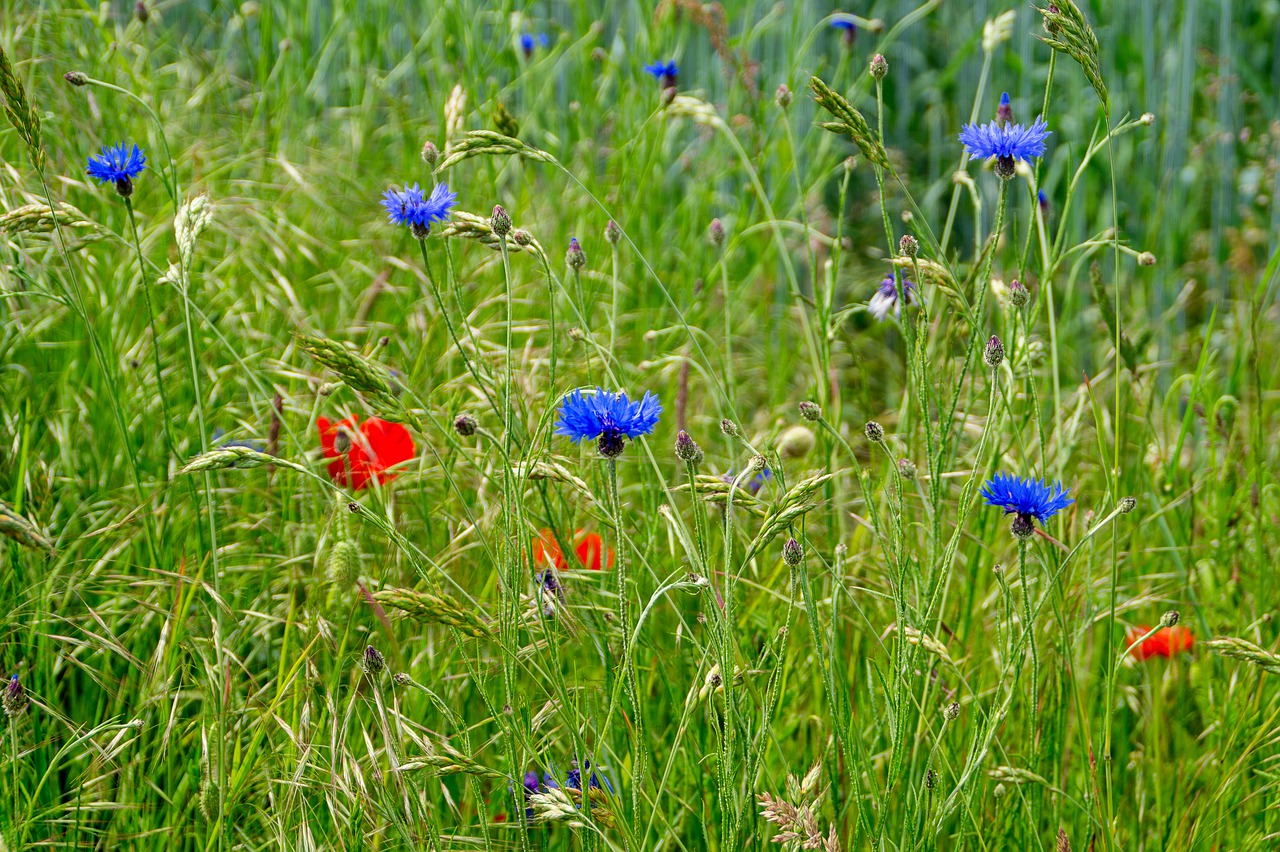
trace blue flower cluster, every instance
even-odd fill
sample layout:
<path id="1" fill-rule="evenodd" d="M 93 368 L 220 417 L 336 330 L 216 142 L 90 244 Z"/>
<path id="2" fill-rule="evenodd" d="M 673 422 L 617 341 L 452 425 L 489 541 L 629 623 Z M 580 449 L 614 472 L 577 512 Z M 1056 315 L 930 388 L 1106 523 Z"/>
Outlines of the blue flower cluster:
<path id="1" fill-rule="evenodd" d="M 652 432 L 658 422 L 662 409 L 659 399 L 651 392 L 646 392 L 641 400 L 632 402 L 624 391 L 610 392 L 598 387 L 594 394 L 586 395 L 579 389 L 568 394 L 561 405 L 555 433 L 579 441 L 596 439 L 601 456 L 614 459 L 623 451 L 626 439 L 633 439 Z"/>
<path id="2" fill-rule="evenodd" d="M 393 188 L 386 191 L 381 202 L 393 224 L 409 226 L 415 237 L 421 239 L 426 237 L 433 223 L 445 221 L 457 200 L 457 194 L 450 191 L 447 184 L 438 184 L 432 191 L 429 197 L 425 197 L 417 183 L 400 190 Z"/>
<path id="3" fill-rule="evenodd" d="M 1031 126 L 1009 123 L 1001 124 L 995 121 L 982 125 L 966 124 L 958 136 L 971 156 L 982 159 L 996 158 L 1005 161 L 1011 166 L 1018 160 L 1029 162 L 1033 159 L 1042 156 L 1046 149 L 1045 141 L 1051 133 L 1042 117 L 1038 117 Z"/>
<path id="4" fill-rule="evenodd" d="M 983 487 L 980 494 L 989 505 L 1003 509 L 1006 515 L 1015 515 L 1014 533 L 1022 538 L 1030 537 L 1034 530 L 1032 518 L 1043 524 L 1051 517 L 1074 503 L 1067 489 L 1059 483 L 1050 484 L 1047 480 L 1025 479 L 1009 474 L 997 473 Z"/>
<path id="5" fill-rule="evenodd" d="M 900 316 L 899 292 L 896 280 L 896 272 L 891 272 L 880 284 L 868 303 L 868 310 L 879 321 L 884 321 L 891 311 L 895 317 Z M 904 276 L 902 283 L 902 296 L 905 303 L 909 305 L 916 304 L 920 297 L 915 284 Z"/>
<path id="6" fill-rule="evenodd" d="M 675 62 L 670 60 L 665 62 L 659 61 L 644 66 L 644 70 L 650 74 L 661 83 L 664 89 L 675 86 L 678 78 L 678 67 Z"/>
<path id="7" fill-rule="evenodd" d="M 549 37 L 544 33 L 531 34 L 529 33 L 522 33 L 518 39 L 520 47 L 526 57 L 531 56 L 537 46 L 546 47 L 549 43 Z"/>
<path id="8" fill-rule="evenodd" d="M 115 146 L 104 146 L 100 155 L 88 157 L 87 174 L 102 183 L 113 183 L 121 196 L 127 198 L 132 194 L 132 180 L 146 168 L 146 156 L 136 144 L 122 142 Z"/>

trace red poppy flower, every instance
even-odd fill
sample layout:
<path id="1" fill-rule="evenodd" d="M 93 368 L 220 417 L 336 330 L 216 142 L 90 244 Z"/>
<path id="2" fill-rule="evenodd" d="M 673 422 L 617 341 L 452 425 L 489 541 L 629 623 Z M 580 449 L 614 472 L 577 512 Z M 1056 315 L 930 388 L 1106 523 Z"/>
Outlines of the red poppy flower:
<path id="1" fill-rule="evenodd" d="M 1194 642 L 1193 633 L 1187 628 L 1180 625 L 1158 629 L 1152 636 L 1141 642 L 1132 654 L 1143 661 L 1156 655 L 1171 658 L 1181 652 L 1190 650 Z M 1126 634 L 1126 644 L 1131 647 L 1150 631 L 1149 627 L 1138 625 L 1128 630 Z"/>
<path id="2" fill-rule="evenodd" d="M 366 487 L 375 476 L 380 484 L 384 484 L 398 475 L 387 470 L 414 457 L 416 448 L 408 431 L 402 425 L 389 422 L 376 417 L 370 417 L 361 424 L 353 417 L 334 423 L 323 417 L 318 417 L 317 421 L 324 458 L 333 459 L 328 466 L 329 475 L 337 484 L 359 490 Z"/>
<path id="3" fill-rule="evenodd" d="M 564 570 L 570 567 L 584 567 L 590 570 L 600 570 L 604 567 L 613 568 L 614 554 L 610 548 L 607 553 L 601 536 L 595 533 L 585 533 L 580 530 L 575 534 L 575 551 L 578 558 L 578 566 L 569 566 L 553 532 L 545 528 L 533 542 L 533 556 L 535 563 L 554 565 L 557 569 Z"/>

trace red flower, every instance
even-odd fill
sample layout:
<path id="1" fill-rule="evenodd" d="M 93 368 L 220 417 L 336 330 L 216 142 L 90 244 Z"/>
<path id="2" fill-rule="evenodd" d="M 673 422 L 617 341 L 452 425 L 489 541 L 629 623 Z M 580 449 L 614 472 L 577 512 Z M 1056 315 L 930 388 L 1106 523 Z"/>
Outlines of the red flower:
<path id="1" fill-rule="evenodd" d="M 410 435 L 402 425 L 371 417 L 361 424 L 353 417 L 334 423 L 323 417 L 318 417 L 317 421 L 324 458 L 334 459 L 328 466 L 329 475 L 335 483 L 358 490 L 365 488 L 374 476 L 381 485 L 393 479 L 397 474 L 387 470 L 414 457 L 416 448 Z"/>
<path id="2" fill-rule="evenodd" d="M 613 568 L 614 554 L 610 548 L 605 559 L 605 547 L 601 536 L 595 533 L 585 533 L 580 530 L 575 535 L 575 549 L 579 565 L 574 567 L 583 567 L 593 570 L 600 570 L 605 566 Z M 569 567 L 553 532 L 545 528 L 533 542 L 533 557 L 535 562 L 554 566 L 563 571 Z"/>
<path id="3" fill-rule="evenodd" d="M 1145 660 L 1155 656 L 1170 658 L 1181 652 L 1190 650 L 1194 642 L 1193 633 L 1187 628 L 1180 625 L 1158 629 L 1152 636 L 1141 642 L 1133 653 L 1138 659 Z M 1128 630 L 1126 634 L 1126 645 L 1131 647 L 1150 631 L 1149 627 L 1138 625 Z"/>

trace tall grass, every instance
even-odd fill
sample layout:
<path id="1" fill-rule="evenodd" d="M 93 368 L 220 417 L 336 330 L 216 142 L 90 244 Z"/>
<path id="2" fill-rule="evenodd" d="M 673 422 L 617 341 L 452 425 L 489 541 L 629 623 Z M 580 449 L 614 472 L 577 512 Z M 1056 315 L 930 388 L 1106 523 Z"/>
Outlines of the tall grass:
<path id="1" fill-rule="evenodd" d="M 66 5 L 0 2 L 6 112 L 0 181 L 0 673 L 11 674 L 0 733 L 0 842 L 7 848 L 766 849 L 1266 849 L 1274 846 L 1280 660 L 1275 625 L 1275 290 L 1279 269 L 1276 9 L 1228 0 L 1093 2 L 1081 10 L 1097 39 L 1098 85 L 1090 85 L 1090 45 L 1054 54 L 1036 8 L 1015 3 L 715 4 L 290 2 Z M 612 461 L 552 433 L 566 392 L 599 387 L 661 397 L 661 422 Z M 330 475 L 315 420 L 353 416 L 401 423 L 416 443 L 412 459 L 364 490 Z M 992 120 L 1002 91 L 1023 124 L 1043 112 L 1053 132 L 1046 156 L 1006 182 L 961 152 L 960 125 Z M 996 471 L 1062 480 L 1077 502 L 1022 542 L 978 490 Z M 447 182 L 460 198 L 452 219 L 422 240 L 385 222 L 380 194 L 402 184 Z M 85 157 L 118 140 L 137 141 L 150 159 L 128 202 L 84 176 Z M 892 267 L 922 298 L 879 322 L 867 304 Z M 1150 657 L 1144 643 L 1172 612 L 1195 644 Z M 667 92 L 641 66 L 674 57 L 681 70 Z M 575 546 L 598 535 L 600 571 L 578 563 Z M 860 18 L 852 45 L 831 23 L 836 12 Z M 493 206 L 508 210 L 516 231 L 494 233 Z M 586 264 L 560 260 L 576 236 Z M 888 61 L 883 81 L 867 74 L 876 53 Z"/>

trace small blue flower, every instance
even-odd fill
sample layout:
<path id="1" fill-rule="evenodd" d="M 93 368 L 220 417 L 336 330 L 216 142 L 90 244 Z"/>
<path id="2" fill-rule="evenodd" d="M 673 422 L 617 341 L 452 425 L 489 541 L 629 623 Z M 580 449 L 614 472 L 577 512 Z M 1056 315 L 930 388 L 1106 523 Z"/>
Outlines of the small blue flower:
<path id="1" fill-rule="evenodd" d="M 766 483 L 772 480 L 772 474 L 770 469 L 766 467 L 758 474 L 745 484 L 745 488 L 754 496 L 758 494 Z M 721 476 L 721 480 L 731 486 L 736 480 L 737 476 L 734 468 L 730 468 L 726 473 Z"/>
<path id="2" fill-rule="evenodd" d="M 610 392 L 598 387 L 594 394 L 587 396 L 580 390 L 575 390 L 566 396 L 559 411 L 559 417 L 554 434 L 566 436 L 575 441 L 598 439 L 599 454 L 607 458 L 615 458 L 624 450 L 624 438 L 633 440 L 642 435 L 651 433 L 656 425 L 662 410 L 659 399 L 648 391 L 640 401 L 632 402 L 624 391 Z"/>
<path id="3" fill-rule="evenodd" d="M 891 311 L 896 318 L 901 312 L 898 289 L 896 281 L 896 273 L 891 272 L 880 284 L 868 303 L 868 310 L 879 321 L 884 321 Z M 908 305 L 915 304 L 921 300 L 915 284 L 904 276 L 902 284 L 905 301 Z"/>
<path id="4" fill-rule="evenodd" d="M 1011 514 L 1016 515 L 1014 532 L 1021 537 L 1028 537 L 1034 529 L 1030 521 L 1034 519 L 1043 524 L 1051 517 L 1076 502 L 1068 496 L 1068 490 L 1059 483 L 1050 484 L 1047 480 L 1038 481 L 1032 478 L 1023 479 L 1009 474 L 997 473 L 984 485 L 980 494 L 989 505 L 1003 509 L 1006 515 Z"/>
<path id="5" fill-rule="evenodd" d="M 457 199 L 457 194 L 450 191 L 447 185 L 442 183 L 436 186 L 429 197 L 425 197 L 418 184 L 407 186 L 402 190 L 389 189 L 385 192 L 381 203 L 388 212 L 389 219 L 393 224 L 409 226 L 417 238 L 424 238 L 429 232 L 431 224 L 446 220 Z"/>
<path id="6" fill-rule="evenodd" d="M 100 155 L 88 157 L 87 174 L 102 183 L 113 183 L 120 195 L 127 198 L 132 194 L 132 180 L 146 168 L 146 157 L 136 144 L 122 142 L 115 147 L 104 146 Z"/>
<path id="7" fill-rule="evenodd" d="M 606 789 L 611 793 L 615 792 L 608 778 L 591 770 L 591 764 L 589 760 L 584 760 L 584 766 L 586 770 L 590 771 L 589 786 L 595 789 Z M 575 766 L 567 772 L 566 787 L 575 790 L 581 790 L 581 771 Z"/>
<path id="8" fill-rule="evenodd" d="M 251 439 L 229 440 L 220 440 L 227 434 L 221 427 L 215 429 L 212 435 L 212 441 L 219 447 L 240 447 L 249 449 L 259 452 L 265 452 L 266 448 L 265 443 L 259 440 Z"/>
<path id="9" fill-rule="evenodd" d="M 531 34 L 529 33 L 522 33 L 518 39 L 520 48 L 527 58 L 531 56 L 536 47 L 546 47 L 549 43 L 549 37 L 544 33 Z"/>
<path id="10" fill-rule="evenodd" d="M 1010 168 L 1016 160 L 1030 161 L 1043 155 L 1046 149 L 1045 141 L 1051 133 L 1042 117 L 1038 117 L 1028 128 L 1018 124 L 1005 124 L 1002 128 L 997 121 L 982 125 L 965 125 L 959 135 L 960 140 L 971 155 L 981 159 L 996 158 L 1007 162 Z"/>
<path id="11" fill-rule="evenodd" d="M 644 70 L 650 74 L 661 83 L 664 88 L 675 86 L 678 76 L 678 65 L 673 61 L 659 61 L 644 66 Z"/>

